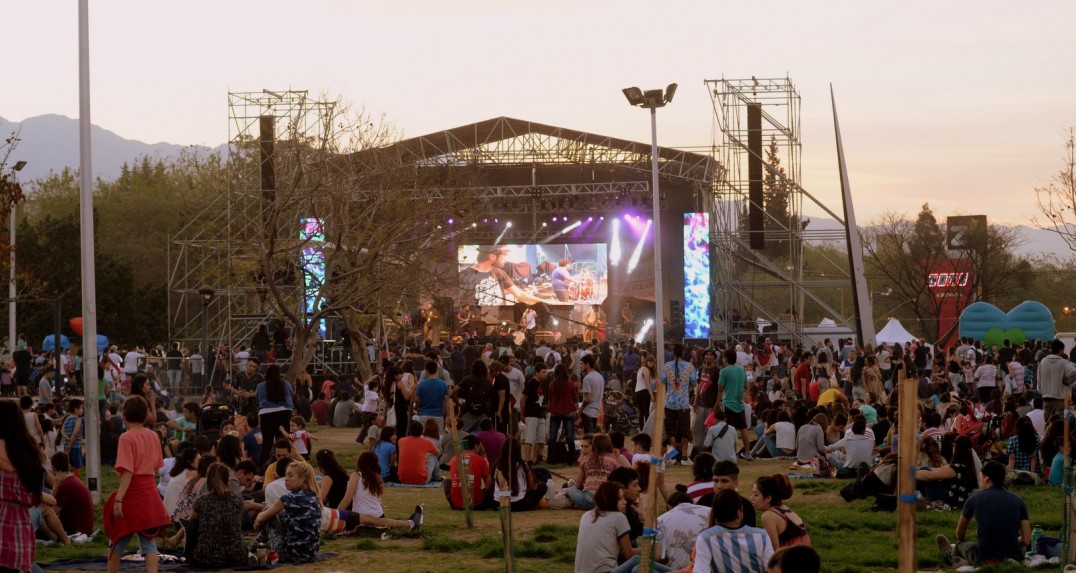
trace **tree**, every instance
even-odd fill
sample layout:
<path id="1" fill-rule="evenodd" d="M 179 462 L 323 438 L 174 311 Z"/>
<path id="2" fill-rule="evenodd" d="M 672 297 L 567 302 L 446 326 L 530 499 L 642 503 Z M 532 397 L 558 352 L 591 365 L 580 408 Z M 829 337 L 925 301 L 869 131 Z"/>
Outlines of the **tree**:
<path id="1" fill-rule="evenodd" d="M 1069 127 L 1065 141 L 1065 152 L 1063 156 L 1063 165 L 1048 186 L 1035 188 L 1038 207 L 1046 219 L 1032 218 L 1033 223 L 1040 228 L 1052 231 L 1062 237 L 1071 249 L 1076 253 L 1076 130 Z"/>
<path id="2" fill-rule="evenodd" d="M 871 273 L 882 281 L 879 288 L 892 288 L 887 304 L 876 298 L 875 307 L 888 307 L 890 313 L 899 308 L 904 309 L 919 325 L 919 334 L 934 342 L 947 334 L 939 331 L 938 317 L 944 306 L 954 302 L 959 309 L 976 300 L 995 302 L 1006 299 L 1025 288 L 1030 278 L 1030 263 L 1012 254 L 1019 241 L 1015 229 L 993 224 L 979 231 L 979 235 L 968 237 L 967 248 L 947 251 L 944 226 L 939 224 L 928 204 L 924 204 L 914 223 L 901 215 L 887 211 L 863 231 L 866 254 L 865 261 Z M 968 283 L 962 290 L 947 291 L 944 296 L 928 287 L 929 275 L 940 268 L 955 272 L 968 272 Z M 944 297 L 958 297 L 955 302 Z"/>
<path id="3" fill-rule="evenodd" d="M 771 141 L 766 153 L 767 168 L 764 183 L 763 195 L 765 216 L 764 225 L 766 232 L 766 255 L 775 260 L 787 260 L 792 256 L 790 252 L 791 238 L 797 230 L 798 222 L 794 222 L 790 210 L 790 201 L 789 184 L 784 168 L 781 164 L 780 152 L 776 137 L 771 135 Z"/>
<path id="4" fill-rule="evenodd" d="M 339 105 L 331 107 L 332 116 L 322 120 L 337 129 L 315 142 L 296 131 L 293 123 L 275 145 L 276 191 L 262 193 L 247 206 L 257 221 L 246 228 L 240 260 L 250 260 L 277 314 L 292 328 L 293 352 L 287 376 L 291 379 L 314 359 L 319 322 L 340 315 L 352 332 L 353 355 L 366 355 L 356 333 L 363 331 L 363 319 L 382 314 L 392 316 L 402 299 L 410 304 L 455 287 L 457 280 L 454 252 L 449 246 L 459 231 L 452 231 L 444 222 L 474 209 L 469 194 L 454 176 L 467 171 L 439 165 L 413 163 L 393 145 L 399 138 L 391 127 Z M 242 148 L 231 161 L 247 161 L 259 151 L 254 145 Z M 299 262 L 320 264 L 324 274 L 307 271 Z M 370 368 L 365 360 L 356 360 L 361 373 L 368 374 Z"/>

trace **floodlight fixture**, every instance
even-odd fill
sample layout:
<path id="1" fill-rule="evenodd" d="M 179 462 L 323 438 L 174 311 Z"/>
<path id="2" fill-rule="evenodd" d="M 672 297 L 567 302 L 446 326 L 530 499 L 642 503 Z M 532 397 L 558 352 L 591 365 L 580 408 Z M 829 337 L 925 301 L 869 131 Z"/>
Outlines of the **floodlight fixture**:
<path id="1" fill-rule="evenodd" d="M 15 163 L 12 167 L 13 171 L 18 172 L 22 170 L 27 164 L 27 161 L 23 160 L 20 160 Z"/>
<path id="2" fill-rule="evenodd" d="M 630 87 L 622 90 L 629 103 L 634 106 L 641 106 L 644 102 L 642 89 L 635 87 Z"/>

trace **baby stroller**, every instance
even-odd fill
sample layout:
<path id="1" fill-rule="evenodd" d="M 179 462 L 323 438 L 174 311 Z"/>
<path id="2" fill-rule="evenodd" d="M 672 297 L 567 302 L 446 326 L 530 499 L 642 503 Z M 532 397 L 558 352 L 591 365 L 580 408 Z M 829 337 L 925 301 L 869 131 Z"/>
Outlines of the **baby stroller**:
<path id="1" fill-rule="evenodd" d="M 235 410 L 232 405 L 224 403 L 214 403 L 202 406 L 198 416 L 197 429 L 197 434 L 207 436 L 210 440 L 215 442 L 220 436 L 220 429 L 225 422 L 231 422 L 234 418 Z"/>
<path id="2" fill-rule="evenodd" d="M 620 392 L 614 391 L 607 391 L 604 398 L 604 426 L 607 431 L 617 431 L 623 433 L 627 438 L 639 432 L 638 411 L 628 396 Z"/>

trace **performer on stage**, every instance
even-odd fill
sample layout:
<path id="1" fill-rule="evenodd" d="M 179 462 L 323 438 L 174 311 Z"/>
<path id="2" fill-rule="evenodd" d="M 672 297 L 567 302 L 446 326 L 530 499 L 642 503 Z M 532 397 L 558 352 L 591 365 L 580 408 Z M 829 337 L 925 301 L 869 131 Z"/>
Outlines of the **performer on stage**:
<path id="1" fill-rule="evenodd" d="M 434 346 L 440 344 L 440 314 L 431 301 L 422 312 L 423 324 L 423 334 L 424 340 L 430 340 Z"/>
<path id="2" fill-rule="evenodd" d="M 551 274 L 552 287 L 557 300 L 564 302 L 569 302 L 569 290 L 573 279 L 569 270 L 569 266 L 572 262 L 568 259 L 561 259 L 558 266 Z"/>
<path id="3" fill-rule="evenodd" d="M 633 309 L 631 307 L 630 302 L 625 302 L 621 310 L 622 328 L 622 332 L 624 336 L 632 337 L 635 332 L 635 317 Z"/>
<path id="4" fill-rule="evenodd" d="M 585 328 L 583 338 L 585 342 L 592 342 L 598 339 L 598 329 L 600 325 L 600 312 L 597 305 L 592 305 L 585 314 L 584 321 Z"/>
<path id="5" fill-rule="evenodd" d="M 520 327 L 524 332 L 526 339 L 527 340 L 533 343 L 535 339 L 535 331 L 537 327 L 537 313 L 533 308 L 528 306 L 524 311 L 520 323 Z"/>
<path id="6" fill-rule="evenodd" d="M 457 313 L 456 317 L 457 325 L 456 329 L 457 333 L 467 334 L 471 318 L 472 308 L 470 303 L 463 303 Z"/>

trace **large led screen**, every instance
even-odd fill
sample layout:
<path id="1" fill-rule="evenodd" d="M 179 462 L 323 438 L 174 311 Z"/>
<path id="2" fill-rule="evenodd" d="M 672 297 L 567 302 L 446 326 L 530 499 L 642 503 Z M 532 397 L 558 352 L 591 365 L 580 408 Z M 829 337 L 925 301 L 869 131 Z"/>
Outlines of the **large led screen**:
<path id="1" fill-rule="evenodd" d="M 530 304 L 541 302 L 559 306 L 595 305 L 603 302 L 608 294 L 608 261 L 606 243 L 589 244 L 464 245 L 458 248 L 459 279 L 462 293 L 460 303 L 486 308 L 513 305 L 519 302 Z"/>
<path id="2" fill-rule="evenodd" d="M 710 292 L 710 245 L 708 213 L 684 213 L 684 310 L 685 338 L 710 338 L 711 297 Z"/>

